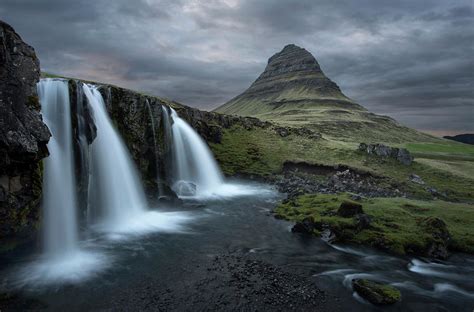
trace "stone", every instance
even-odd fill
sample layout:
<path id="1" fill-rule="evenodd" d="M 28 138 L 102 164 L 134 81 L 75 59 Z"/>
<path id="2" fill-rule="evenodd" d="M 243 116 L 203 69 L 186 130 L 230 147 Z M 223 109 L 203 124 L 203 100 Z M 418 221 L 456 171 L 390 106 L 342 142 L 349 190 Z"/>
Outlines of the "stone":
<path id="1" fill-rule="evenodd" d="M 196 194 L 197 188 L 196 184 L 193 183 L 188 181 L 177 181 L 173 186 L 174 191 L 175 191 L 178 196 L 195 196 Z"/>
<path id="2" fill-rule="evenodd" d="M 425 183 L 421 177 L 415 174 L 411 174 L 410 177 L 409 176 L 411 182 L 422 185 L 425 185 Z"/>
<path id="3" fill-rule="evenodd" d="M 313 218 L 312 217 L 308 217 L 299 222 L 298 222 L 292 227 L 291 231 L 295 233 L 312 234 L 314 234 L 314 230 L 316 229 L 316 225 Z"/>
<path id="4" fill-rule="evenodd" d="M 359 214 L 357 215 L 356 216 L 356 226 L 358 231 L 363 231 L 361 230 L 365 229 L 369 228 L 372 220 L 371 219 L 367 214 Z"/>
<path id="5" fill-rule="evenodd" d="M 384 305 L 393 304 L 401 300 L 401 294 L 399 290 L 392 286 L 365 279 L 353 279 L 352 282 L 352 287 L 360 296 L 368 301 L 373 304 L 378 305 Z"/>
<path id="6" fill-rule="evenodd" d="M 341 203 L 341 204 L 337 212 L 338 216 L 346 218 L 353 217 L 359 214 L 363 214 L 364 213 L 362 207 L 362 205 L 353 201 L 346 200 Z"/>
<path id="7" fill-rule="evenodd" d="M 444 260 L 448 258 L 449 254 L 448 249 L 451 237 L 446 224 L 442 219 L 435 217 L 427 217 L 418 222 L 424 228 L 425 232 L 431 236 L 431 238 L 426 249 L 426 256 L 435 259 L 439 259 Z"/>
<path id="8" fill-rule="evenodd" d="M 358 149 L 360 151 L 370 155 L 374 155 L 381 158 L 391 158 L 395 159 L 399 162 L 404 165 L 410 165 L 413 161 L 413 157 L 407 149 L 401 148 L 396 148 L 384 145 L 385 144 L 372 144 L 360 143 Z"/>

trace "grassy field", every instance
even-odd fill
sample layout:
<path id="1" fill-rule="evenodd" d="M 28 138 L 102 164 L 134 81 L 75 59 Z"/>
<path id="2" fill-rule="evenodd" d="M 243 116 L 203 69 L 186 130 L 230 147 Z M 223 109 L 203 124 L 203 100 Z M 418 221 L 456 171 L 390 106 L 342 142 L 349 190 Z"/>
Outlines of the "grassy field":
<path id="1" fill-rule="evenodd" d="M 357 150 L 358 143 L 328 139 L 322 139 L 316 140 L 293 134 L 286 137 L 279 136 L 274 130 L 257 128 L 249 130 L 238 127 L 229 129 L 225 129 L 222 144 L 211 144 L 212 149 L 224 172 L 230 176 L 237 173 L 249 175 L 268 176 L 280 173 L 285 161 L 306 162 L 311 164 L 334 165 L 342 164 L 363 171 L 369 172 L 374 175 L 386 178 L 387 183 L 398 185 L 402 190 L 407 191 L 417 198 L 426 199 L 431 197 L 425 186 L 421 186 L 410 181 L 409 176 L 416 173 L 425 181 L 426 185 L 446 194 L 450 200 L 474 202 L 474 191 L 472 187 L 474 179 L 466 169 L 466 165 L 461 161 L 453 161 L 449 166 L 460 166 L 458 170 L 450 170 L 438 164 L 426 163 L 426 158 L 420 159 L 415 158 L 415 162 L 408 167 L 390 159 L 382 159 L 367 155 Z M 459 154 L 467 150 L 466 156 L 470 153 L 470 147 L 458 147 Z"/>
<path id="2" fill-rule="evenodd" d="M 351 218 L 343 218 L 335 215 L 342 201 L 349 199 L 349 195 L 345 194 L 330 195 L 318 194 L 300 196 L 295 200 L 281 205 L 276 209 L 276 213 L 283 218 L 294 221 L 299 221 L 312 216 L 314 220 L 328 224 L 342 232 L 346 241 L 358 244 L 371 245 L 382 243 L 392 252 L 399 254 L 413 253 L 418 250 L 425 250 L 427 246 L 433 239 L 424 221 L 434 217 L 442 219 L 446 224 L 451 237 L 449 248 L 454 251 L 474 253 L 474 205 L 447 202 L 439 200 L 429 201 L 412 200 L 401 198 L 375 198 L 362 200 L 363 209 L 365 213 L 371 216 L 372 222 L 370 227 L 359 232 L 355 231 L 355 220 Z"/>

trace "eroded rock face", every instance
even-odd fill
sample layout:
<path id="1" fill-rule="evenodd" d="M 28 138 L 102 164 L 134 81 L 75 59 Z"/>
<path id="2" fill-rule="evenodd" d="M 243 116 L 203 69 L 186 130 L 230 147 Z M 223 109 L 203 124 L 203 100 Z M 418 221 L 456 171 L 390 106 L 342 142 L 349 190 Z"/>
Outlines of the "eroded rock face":
<path id="1" fill-rule="evenodd" d="M 410 165 L 413 161 L 413 157 L 407 149 L 390 147 L 382 144 L 372 144 L 360 143 L 358 150 L 368 154 L 373 155 L 384 158 L 392 158 L 405 165 Z"/>
<path id="2" fill-rule="evenodd" d="M 40 76 L 39 62 L 33 48 L 25 43 L 12 27 L 0 20 L 0 239 L 7 239 L 19 234 L 32 232 L 36 225 L 39 218 L 39 205 L 41 193 L 42 175 L 41 159 L 48 155 L 46 144 L 49 140 L 50 133 L 47 127 L 43 122 L 40 113 L 40 106 L 37 95 L 36 86 Z"/>

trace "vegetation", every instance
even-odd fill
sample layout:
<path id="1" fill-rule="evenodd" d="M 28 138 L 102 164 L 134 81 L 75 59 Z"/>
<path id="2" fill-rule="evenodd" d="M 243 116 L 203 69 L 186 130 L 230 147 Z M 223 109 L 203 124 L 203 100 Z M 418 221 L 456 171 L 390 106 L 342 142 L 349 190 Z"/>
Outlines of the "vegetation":
<path id="1" fill-rule="evenodd" d="M 360 201 L 366 214 L 370 216 L 372 222 L 368 228 L 358 231 L 355 218 L 345 218 L 337 215 L 337 211 L 343 201 L 350 199 L 350 195 L 345 193 L 340 194 L 312 194 L 303 195 L 293 200 L 279 205 L 276 210 L 277 215 L 285 219 L 298 222 L 306 218 L 311 217 L 317 222 L 330 225 L 330 227 L 340 233 L 340 238 L 348 242 L 383 248 L 398 254 L 416 253 L 427 248 L 434 239 L 433 234 L 434 229 L 429 229 L 430 218 L 438 218 L 444 221 L 451 236 L 451 240 L 448 246 L 451 250 L 474 253 L 474 205 L 448 202 L 440 200 L 426 201 L 401 198 L 380 198 L 364 199 Z"/>
<path id="2" fill-rule="evenodd" d="M 223 130 L 222 144 L 211 144 L 212 149 L 224 172 L 228 175 L 236 174 L 255 175 L 265 177 L 281 173 L 285 161 L 304 162 L 331 166 L 340 164 L 384 178 L 384 182 L 408 193 L 413 197 L 423 199 L 428 199 L 432 197 L 429 188 L 434 189 L 446 198 L 450 200 L 474 202 L 474 193 L 472 186 L 474 179 L 474 166 L 472 161 L 440 161 L 436 159 L 424 158 L 418 159 L 416 152 L 423 148 L 427 144 L 432 149 L 431 156 L 439 152 L 435 147 L 445 148 L 444 139 L 437 144 L 432 143 L 418 143 L 407 146 L 410 151 L 415 151 L 415 162 L 409 166 L 403 165 L 392 159 L 382 159 L 357 151 L 358 142 L 348 142 L 335 140 L 327 137 L 317 140 L 300 135 L 292 134 L 283 138 L 270 128 L 256 128 L 249 130 L 238 126 Z M 456 153 L 468 158 L 474 147 L 469 146 L 457 147 L 464 144 L 454 142 L 449 144 L 457 146 Z M 413 174 L 419 175 L 427 184 L 421 185 L 412 182 L 409 177 Z M 458 169 L 450 170 L 453 166 Z M 434 165 L 428 161 L 435 161 Z"/>

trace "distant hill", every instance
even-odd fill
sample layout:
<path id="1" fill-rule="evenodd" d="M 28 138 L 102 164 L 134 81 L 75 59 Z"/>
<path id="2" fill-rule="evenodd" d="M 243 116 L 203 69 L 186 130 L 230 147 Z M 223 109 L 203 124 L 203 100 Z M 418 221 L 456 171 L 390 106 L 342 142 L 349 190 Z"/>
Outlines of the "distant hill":
<path id="1" fill-rule="evenodd" d="M 460 135 L 450 136 L 444 136 L 445 140 L 446 139 L 457 141 L 462 143 L 474 145 L 474 134 L 458 134 Z"/>
<path id="2" fill-rule="evenodd" d="M 373 114 L 343 94 L 339 86 L 325 75 L 317 61 L 312 54 L 305 49 L 290 43 L 270 58 L 264 71 L 251 85 L 248 89 L 214 111 L 221 113 L 248 116 L 252 116 L 290 126 L 303 126 L 310 127 L 326 135 L 349 141 L 377 141 L 396 142 L 437 140 L 433 137 L 400 125 L 390 117 Z"/>

